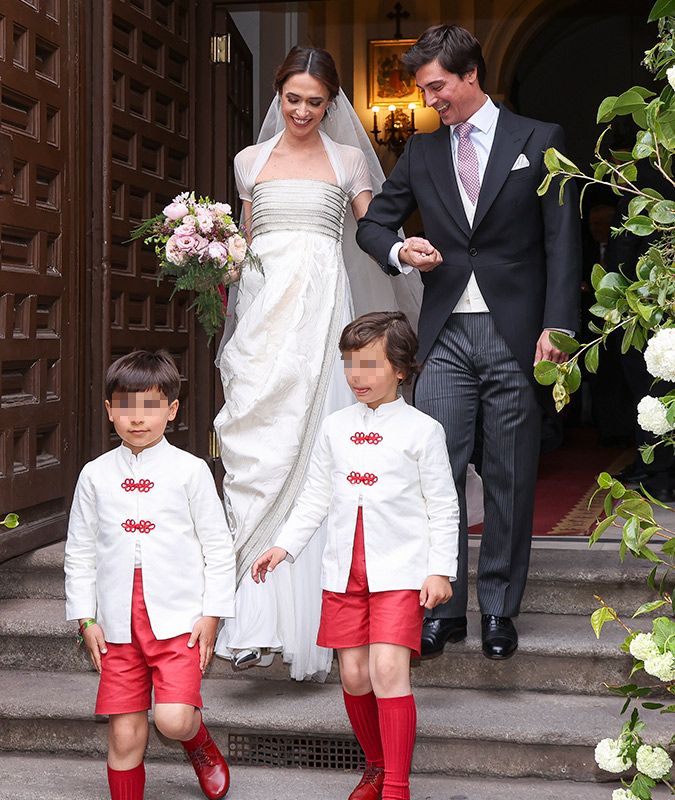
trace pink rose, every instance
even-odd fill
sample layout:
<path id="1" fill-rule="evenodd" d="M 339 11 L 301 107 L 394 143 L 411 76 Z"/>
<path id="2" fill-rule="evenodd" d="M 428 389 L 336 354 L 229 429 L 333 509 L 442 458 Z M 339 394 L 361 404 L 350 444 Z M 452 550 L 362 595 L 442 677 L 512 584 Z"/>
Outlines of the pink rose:
<path id="1" fill-rule="evenodd" d="M 183 223 L 175 228 L 174 235 L 185 236 L 191 236 L 196 234 L 196 228 L 192 219 L 188 219 L 188 221 Z"/>
<path id="2" fill-rule="evenodd" d="M 177 235 L 173 235 L 168 240 L 165 247 L 165 252 L 167 260 L 176 265 L 181 265 L 185 259 L 186 253 L 178 247 Z"/>
<path id="3" fill-rule="evenodd" d="M 222 242 L 217 241 L 209 243 L 207 250 L 207 256 L 223 266 L 227 263 L 228 257 L 228 251 L 226 246 Z"/>
<path id="4" fill-rule="evenodd" d="M 226 203 L 215 202 L 212 207 L 215 212 L 221 215 L 231 215 L 231 206 Z"/>
<path id="5" fill-rule="evenodd" d="M 208 242 L 202 237 L 196 234 L 190 235 L 175 235 L 176 245 L 177 250 L 182 253 L 184 257 L 200 256 L 205 249 Z"/>
<path id="6" fill-rule="evenodd" d="M 181 219 L 187 214 L 189 210 L 186 204 L 181 202 L 172 202 L 163 209 L 164 214 L 169 220 L 174 221 Z"/>
<path id="7" fill-rule="evenodd" d="M 228 239 L 228 250 L 236 265 L 240 263 L 245 259 L 247 252 L 247 244 L 245 239 L 239 234 L 235 234 Z"/>

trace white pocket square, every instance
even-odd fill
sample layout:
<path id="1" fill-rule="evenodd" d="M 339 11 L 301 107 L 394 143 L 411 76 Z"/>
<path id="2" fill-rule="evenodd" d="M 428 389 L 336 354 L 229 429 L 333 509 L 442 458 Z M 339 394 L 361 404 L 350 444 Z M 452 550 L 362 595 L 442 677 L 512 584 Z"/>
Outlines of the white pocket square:
<path id="1" fill-rule="evenodd" d="M 521 153 L 516 160 L 511 169 L 513 171 L 528 167 L 530 163 L 525 154 Z"/>

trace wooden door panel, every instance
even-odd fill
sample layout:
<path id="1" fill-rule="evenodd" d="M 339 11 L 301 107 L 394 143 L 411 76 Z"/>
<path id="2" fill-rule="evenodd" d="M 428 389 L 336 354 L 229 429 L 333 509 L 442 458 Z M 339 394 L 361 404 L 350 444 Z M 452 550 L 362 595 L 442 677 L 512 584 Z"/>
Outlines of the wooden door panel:
<path id="1" fill-rule="evenodd" d="M 76 469 L 76 333 L 72 318 L 75 309 L 79 251 L 77 215 L 73 208 L 73 188 L 77 174 L 76 147 L 64 132 L 75 127 L 78 111 L 75 95 L 78 39 L 68 34 L 76 29 L 77 3 L 60 0 L 39 3 L 5 0 L 0 9 L 0 133 L 13 163 L 12 194 L 0 192 L 0 513 L 17 510 L 25 523 L 15 536 L 4 534 L 0 558 L 17 538 L 32 536 L 37 543 L 58 537 L 62 533 L 65 513 Z"/>

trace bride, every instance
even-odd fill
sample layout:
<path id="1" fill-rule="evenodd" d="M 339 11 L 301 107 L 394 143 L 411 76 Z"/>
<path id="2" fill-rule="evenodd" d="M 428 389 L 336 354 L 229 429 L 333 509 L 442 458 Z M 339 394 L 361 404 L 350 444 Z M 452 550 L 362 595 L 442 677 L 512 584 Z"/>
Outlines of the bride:
<path id="1" fill-rule="evenodd" d="M 262 585 L 253 584 L 249 568 L 258 555 L 270 546 L 302 487 L 317 428 L 324 416 L 354 402 L 344 377 L 337 344 L 343 327 L 357 314 L 372 310 L 404 310 L 416 327 L 422 289 L 418 274 L 389 279 L 355 244 L 355 221 L 363 215 L 384 177 L 366 134 L 341 88 L 332 56 L 322 49 L 293 47 L 277 72 L 274 85 L 277 95 L 264 122 L 258 142 L 235 157 L 235 175 L 252 248 L 262 259 L 264 274 L 247 269 L 232 299 L 234 332 L 225 332 L 218 357 L 225 402 L 215 421 L 224 469 L 225 505 L 237 552 L 236 617 L 225 621 L 216 645 L 216 654 L 231 659 L 234 669 L 271 664 L 275 652 L 281 652 L 293 679 L 325 679 L 331 667 L 333 652 L 315 645 L 321 606 L 320 567 L 326 532 L 321 529 L 291 569 L 281 563 Z"/>

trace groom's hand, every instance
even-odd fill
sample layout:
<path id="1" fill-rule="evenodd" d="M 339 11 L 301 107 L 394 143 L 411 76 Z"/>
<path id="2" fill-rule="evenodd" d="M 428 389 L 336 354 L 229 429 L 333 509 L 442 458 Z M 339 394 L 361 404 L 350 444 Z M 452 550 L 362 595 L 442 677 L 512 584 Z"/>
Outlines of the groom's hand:
<path id="1" fill-rule="evenodd" d="M 403 245 L 398 253 L 399 261 L 409 265 L 423 272 L 431 271 L 442 263 L 442 257 L 440 253 L 428 240 L 418 237 L 411 237 L 404 240 Z"/>

